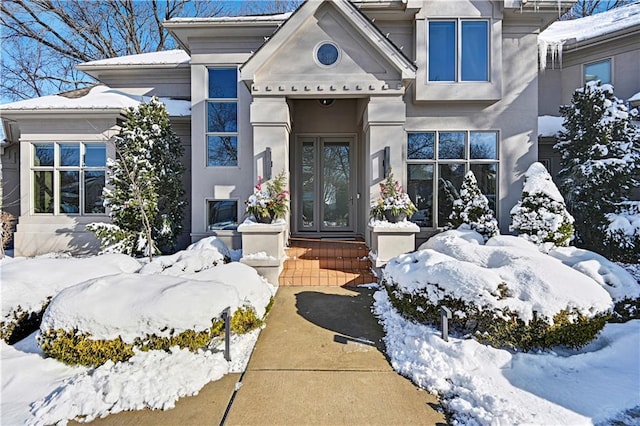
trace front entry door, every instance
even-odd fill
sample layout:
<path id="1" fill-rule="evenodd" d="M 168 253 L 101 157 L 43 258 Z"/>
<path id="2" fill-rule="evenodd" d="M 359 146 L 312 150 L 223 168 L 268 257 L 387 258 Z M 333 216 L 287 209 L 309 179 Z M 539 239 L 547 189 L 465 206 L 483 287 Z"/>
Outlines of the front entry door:
<path id="1" fill-rule="evenodd" d="M 298 221 L 298 232 L 308 233 L 350 232 L 354 231 L 355 181 L 353 138 L 347 137 L 300 137 L 298 140 L 296 170 L 296 197 Z"/>

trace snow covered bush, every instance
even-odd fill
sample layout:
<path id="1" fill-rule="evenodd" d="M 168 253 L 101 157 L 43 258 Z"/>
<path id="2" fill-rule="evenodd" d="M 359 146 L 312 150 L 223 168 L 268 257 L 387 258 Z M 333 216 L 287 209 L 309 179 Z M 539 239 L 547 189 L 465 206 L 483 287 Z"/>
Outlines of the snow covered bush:
<path id="1" fill-rule="evenodd" d="M 574 247 L 556 247 L 548 252 L 549 255 L 559 260 L 566 265 L 590 277 L 605 289 L 609 294 L 614 303 L 611 322 L 624 322 L 634 319 L 640 319 L 640 283 L 637 278 L 621 266 L 594 252 Z"/>
<path id="2" fill-rule="evenodd" d="M 567 210 L 562 197 L 545 167 L 537 162 L 532 164 L 526 172 L 521 200 L 515 205 L 511 211 L 512 224 L 510 226 L 510 231 L 515 231 L 521 237 L 538 245 L 549 242 L 557 246 L 568 246 L 573 237 L 574 230 L 573 225 L 574 220 Z"/>
<path id="3" fill-rule="evenodd" d="M 118 134 L 114 139 L 117 159 L 108 161 L 108 186 L 104 189 L 105 205 L 109 208 L 112 224 L 95 223 L 86 228 L 94 232 L 101 241 L 105 251 L 135 255 L 142 254 L 151 257 L 160 251 L 171 250 L 175 245 L 177 236 L 181 232 L 186 202 L 183 198 L 182 177 L 184 170 L 181 160 L 183 150 L 180 140 L 171 128 L 168 114 L 163 103 L 154 97 L 148 102 L 127 110 L 127 118 Z"/>
<path id="4" fill-rule="evenodd" d="M 547 348 L 559 345 L 577 348 L 589 343 L 604 326 L 613 303 L 608 293 L 593 279 L 539 251 L 536 245 L 514 236 L 496 236 L 484 243 L 484 238 L 476 232 L 468 230 L 450 230 L 432 237 L 417 252 L 399 256 L 388 263 L 383 272 L 383 281 L 392 304 L 407 319 L 439 326 L 440 306 L 447 306 L 454 314 L 449 323 L 452 330 L 462 335 L 471 335 L 480 342 L 499 347 L 512 348 L 526 351 L 538 348 Z"/>
<path id="5" fill-rule="evenodd" d="M 136 260 L 122 254 L 110 254 L 87 258 L 79 258 L 59 259 L 46 257 L 3 259 L 1 264 L 2 270 L 0 338 L 11 344 L 19 340 L 38 329 L 43 314 L 51 298 L 63 289 L 87 280 L 103 276 L 121 273 L 134 273 L 140 269 L 140 264 Z M 71 275 L 69 267 L 74 271 Z"/>
<path id="6" fill-rule="evenodd" d="M 180 251 L 172 255 L 162 256 L 158 256 L 144 266 L 140 271 L 141 274 L 158 274 L 179 276 L 188 273 L 196 273 L 230 261 L 230 254 L 229 250 L 221 240 L 214 236 L 199 241 L 191 245 L 185 250 Z"/>
<path id="7" fill-rule="evenodd" d="M 90 280 L 64 290 L 54 297 L 44 314 L 40 328 L 39 344 L 46 354 L 68 364 L 80 364 L 90 366 L 98 366 L 109 360 L 115 362 L 128 360 L 136 351 L 163 350 L 176 346 L 194 351 L 207 346 L 215 338 L 223 334 L 222 311 L 230 306 L 232 331 L 236 333 L 245 333 L 261 325 L 275 290 L 251 268 L 241 263 L 230 263 L 198 273 L 188 274 L 178 277 L 159 275 L 121 274 Z"/>
<path id="8" fill-rule="evenodd" d="M 588 83 L 574 92 L 571 105 L 561 107 L 560 111 L 564 119 L 564 131 L 559 132 L 559 142 L 554 146 L 561 154 L 561 169 L 559 173 L 560 187 L 569 211 L 575 219 L 574 223 L 578 245 L 591 250 L 602 251 L 602 243 L 608 223 L 605 215 L 616 211 L 617 204 L 626 200 L 632 188 L 638 186 L 638 172 L 640 168 L 640 132 L 632 122 L 632 115 L 621 100 L 613 96 L 613 86 L 596 81 Z"/>
<path id="9" fill-rule="evenodd" d="M 616 212 L 606 214 L 607 224 L 604 243 L 607 254 L 610 258 L 623 262 L 630 263 L 640 263 L 640 202 L 636 202 L 628 201 L 619 205 Z"/>
<path id="10" fill-rule="evenodd" d="M 491 237 L 498 234 L 498 225 L 493 212 L 489 207 L 488 199 L 482 194 L 477 182 L 475 175 L 472 171 L 468 171 L 465 176 L 459 192 L 459 198 L 454 201 L 451 214 L 445 229 L 456 229 L 464 224 L 484 237 L 485 241 Z"/>

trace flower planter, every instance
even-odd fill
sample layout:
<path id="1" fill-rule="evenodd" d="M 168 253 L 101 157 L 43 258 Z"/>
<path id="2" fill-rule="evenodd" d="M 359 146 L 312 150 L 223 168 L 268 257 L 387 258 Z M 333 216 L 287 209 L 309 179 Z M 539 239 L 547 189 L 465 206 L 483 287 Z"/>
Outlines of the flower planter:
<path id="1" fill-rule="evenodd" d="M 389 260 L 402 254 L 408 253 L 415 250 L 415 234 L 420 233 L 420 228 L 415 224 L 407 221 L 394 223 L 383 221 L 372 221 L 369 226 L 371 234 L 371 248 L 374 267 L 379 268 L 383 267 Z"/>
<path id="2" fill-rule="evenodd" d="M 257 223 L 266 224 L 271 224 L 273 221 L 273 217 L 270 213 L 268 216 L 256 215 L 254 215 L 255 220 Z"/>
<path id="3" fill-rule="evenodd" d="M 287 223 L 283 220 L 279 220 L 272 223 L 259 223 L 247 221 L 239 226 L 238 230 L 242 235 L 242 246 L 243 256 L 239 261 L 252 267 L 273 285 L 277 286 L 279 276 L 283 268 L 285 257 L 286 231 L 288 228 Z"/>
<path id="4" fill-rule="evenodd" d="M 401 212 L 396 214 L 393 214 L 391 210 L 388 210 L 384 212 L 385 219 L 389 222 L 391 223 L 395 223 L 403 221 L 407 219 L 407 215 L 405 212 Z"/>

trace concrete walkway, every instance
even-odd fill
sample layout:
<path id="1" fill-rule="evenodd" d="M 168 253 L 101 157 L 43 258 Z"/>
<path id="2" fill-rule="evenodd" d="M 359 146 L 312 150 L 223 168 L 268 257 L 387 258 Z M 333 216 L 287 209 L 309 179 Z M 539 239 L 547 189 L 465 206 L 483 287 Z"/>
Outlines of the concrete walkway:
<path id="1" fill-rule="evenodd" d="M 247 369 L 244 375 L 233 374 L 205 386 L 198 396 L 180 399 L 173 410 L 162 412 L 146 410 L 116 414 L 95 422 L 110 425 L 206 425 L 291 425 L 426 425 L 445 424 L 444 416 L 436 410 L 438 402 L 434 396 L 417 388 L 409 381 L 393 371 L 382 351 L 382 330 L 370 311 L 373 291 L 362 288 L 318 287 L 280 287 L 272 310 L 267 319 L 267 326 L 261 333 Z M 240 379 L 239 389 L 234 395 L 234 388 Z"/>

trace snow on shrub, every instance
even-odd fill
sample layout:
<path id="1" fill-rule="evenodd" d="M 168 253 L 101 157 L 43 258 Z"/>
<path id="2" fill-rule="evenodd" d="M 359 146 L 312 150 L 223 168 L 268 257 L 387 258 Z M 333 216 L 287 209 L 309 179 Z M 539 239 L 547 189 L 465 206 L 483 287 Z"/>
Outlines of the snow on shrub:
<path id="1" fill-rule="evenodd" d="M 519 236 L 536 244 L 551 243 L 557 246 L 567 246 L 572 239 L 574 230 L 573 225 L 574 220 L 567 210 L 563 198 L 545 167 L 540 163 L 536 162 L 531 165 L 525 174 L 525 177 L 521 200 L 515 205 L 511 211 L 512 224 L 510 226 L 510 231 L 516 231 Z"/>
<path id="2" fill-rule="evenodd" d="M 455 229 L 465 224 L 483 236 L 485 241 L 491 237 L 498 234 L 498 225 L 493 212 L 489 207 L 488 199 L 481 192 L 475 176 L 473 172 L 469 171 L 465 176 L 459 192 L 460 198 L 454 200 L 452 209 L 446 229 Z"/>
<path id="3" fill-rule="evenodd" d="M 617 212 L 604 214 L 608 223 L 605 232 L 605 245 L 609 253 L 610 257 L 623 262 L 632 263 L 640 263 L 640 202 L 636 201 L 629 201 L 619 204 Z"/>
<path id="4" fill-rule="evenodd" d="M 129 359 L 134 353 L 134 347 L 142 350 L 161 349 L 166 350 L 173 346 L 194 350 L 207 346 L 212 339 L 223 333 L 222 312 L 228 306 L 233 314 L 232 324 L 235 332 L 242 333 L 259 326 L 275 289 L 258 275 L 254 269 L 237 262 L 217 267 L 207 271 L 187 277 L 177 277 L 157 275 L 122 274 L 90 280 L 64 290 L 53 299 L 45 311 L 40 329 L 41 335 L 39 341 L 44 352 L 68 364 L 100 365 L 109 360 L 116 362 Z"/>
<path id="5" fill-rule="evenodd" d="M 623 267 L 594 252 L 573 247 L 565 248 L 556 248 L 550 251 L 549 255 L 558 259 L 566 265 L 590 277 L 604 288 L 609 294 L 615 304 L 611 321 L 623 322 L 633 319 L 640 319 L 640 283 Z"/>
<path id="6" fill-rule="evenodd" d="M 495 245 L 491 238 L 485 246 L 480 235 L 471 230 L 452 230 L 436 235 L 421 246 L 419 251 L 396 258 L 388 263 L 384 270 L 383 279 L 395 308 L 408 318 L 432 324 L 439 324 L 439 306 L 447 306 L 453 311 L 453 317 L 450 323 L 453 330 L 463 334 L 473 334 L 479 341 L 499 347 L 508 347 L 526 350 L 562 345 L 579 348 L 592 340 L 603 327 L 613 304 L 610 295 L 591 278 L 538 251 L 536 246 L 525 241 L 508 243 L 509 239 L 517 240 L 517 237 L 499 236 Z"/>
<path id="7" fill-rule="evenodd" d="M 186 250 L 180 251 L 172 255 L 155 257 L 154 260 L 145 265 L 140 271 L 141 274 L 158 274 L 180 276 L 186 273 L 193 273 L 205 270 L 219 264 L 228 263 L 230 259 L 230 252 L 224 243 L 215 237 L 210 237 L 189 246 Z"/>
<path id="8" fill-rule="evenodd" d="M 108 254 L 100 256 L 85 258 L 69 258 L 61 259 L 44 257 L 28 258 L 3 259 L 1 264 L 2 270 L 1 304 L 2 314 L 0 325 L 0 338 L 10 343 L 14 343 L 38 328 L 43 313 L 50 299 L 63 289 L 93 278 L 122 273 L 134 273 L 140 269 L 140 263 L 131 257 L 120 254 Z"/>

